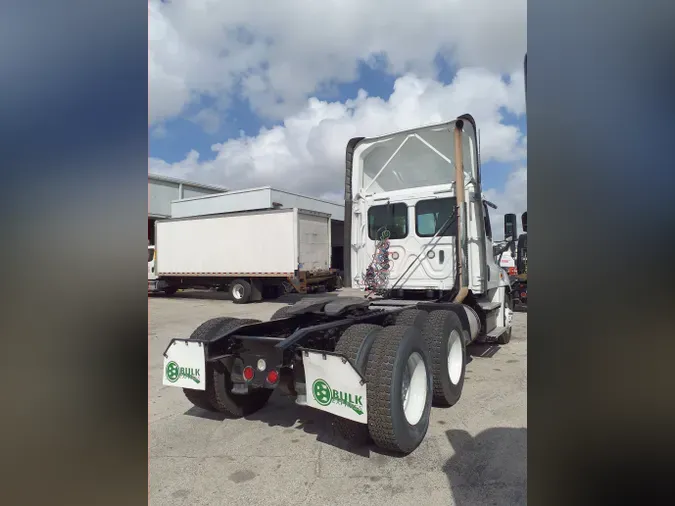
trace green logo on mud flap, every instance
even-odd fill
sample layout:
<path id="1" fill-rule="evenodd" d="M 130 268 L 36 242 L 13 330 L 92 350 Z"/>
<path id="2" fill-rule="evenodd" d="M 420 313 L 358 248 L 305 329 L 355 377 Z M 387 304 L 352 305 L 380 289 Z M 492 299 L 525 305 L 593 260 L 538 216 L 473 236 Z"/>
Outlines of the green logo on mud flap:
<path id="1" fill-rule="evenodd" d="M 166 376 L 168 381 L 174 384 L 178 379 L 183 378 L 189 379 L 193 381 L 198 384 L 200 383 L 200 369 L 179 367 L 177 363 L 172 361 L 167 364 L 165 371 Z"/>
<path id="2" fill-rule="evenodd" d="M 359 415 L 363 415 L 363 403 L 362 396 L 358 395 L 353 395 L 349 393 L 332 389 L 328 383 L 322 379 L 318 379 L 313 382 L 312 391 L 314 398 L 318 404 L 325 407 L 333 403 L 345 406 L 351 409 Z"/>

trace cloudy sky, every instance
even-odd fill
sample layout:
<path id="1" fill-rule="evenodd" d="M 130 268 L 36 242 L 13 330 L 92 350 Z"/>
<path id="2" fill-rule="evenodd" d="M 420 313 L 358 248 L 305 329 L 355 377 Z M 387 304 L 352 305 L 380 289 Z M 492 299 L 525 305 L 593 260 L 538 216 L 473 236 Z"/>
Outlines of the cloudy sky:
<path id="1" fill-rule="evenodd" d="M 372 136 L 449 120 L 465 112 L 473 115 L 480 130 L 485 194 L 499 207 L 492 226 L 500 231 L 503 213 L 526 211 L 526 116 L 522 65 L 526 47 L 526 0 L 380 0 L 371 3 L 352 0 L 245 0 L 149 0 L 149 90 L 150 172 L 238 189 L 266 185 L 339 201 L 343 194 L 344 152 L 347 141 L 354 136 Z"/>

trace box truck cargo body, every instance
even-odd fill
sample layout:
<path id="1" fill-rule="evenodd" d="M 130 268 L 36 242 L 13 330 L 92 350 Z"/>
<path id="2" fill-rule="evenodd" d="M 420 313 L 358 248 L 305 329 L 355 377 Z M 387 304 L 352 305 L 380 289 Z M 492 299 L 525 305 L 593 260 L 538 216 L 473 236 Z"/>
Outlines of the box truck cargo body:
<path id="1" fill-rule="evenodd" d="M 330 215 L 293 208 L 217 215 L 156 221 L 155 235 L 154 276 L 148 276 L 149 290 L 171 294 L 181 288 L 212 287 L 229 290 L 235 302 L 243 303 L 260 299 L 265 295 L 279 295 L 285 284 L 304 294 L 319 285 L 333 291 L 337 285 L 336 274 L 330 270 L 331 254 Z"/>

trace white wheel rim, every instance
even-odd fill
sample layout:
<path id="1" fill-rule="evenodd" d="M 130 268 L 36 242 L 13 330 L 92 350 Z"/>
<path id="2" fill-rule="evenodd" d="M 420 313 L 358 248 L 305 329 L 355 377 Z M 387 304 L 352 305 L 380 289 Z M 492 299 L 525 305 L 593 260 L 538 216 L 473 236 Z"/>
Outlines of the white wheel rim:
<path id="1" fill-rule="evenodd" d="M 233 287 L 233 297 L 239 300 L 243 297 L 243 290 L 244 292 L 243 286 L 238 284 Z"/>
<path id="2" fill-rule="evenodd" d="M 452 330 L 449 337 L 448 344 L 448 355 L 447 359 L 449 379 L 453 385 L 457 385 L 459 383 L 461 376 L 463 364 L 463 358 L 461 337 L 457 330 Z"/>
<path id="3" fill-rule="evenodd" d="M 409 356 L 403 375 L 402 384 L 402 399 L 404 414 L 407 420 L 410 425 L 415 425 L 420 421 L 426 405 L 427 391 L 428 387 L 427 382 L 427 371 L 422 356 L 416 352 Z"/>

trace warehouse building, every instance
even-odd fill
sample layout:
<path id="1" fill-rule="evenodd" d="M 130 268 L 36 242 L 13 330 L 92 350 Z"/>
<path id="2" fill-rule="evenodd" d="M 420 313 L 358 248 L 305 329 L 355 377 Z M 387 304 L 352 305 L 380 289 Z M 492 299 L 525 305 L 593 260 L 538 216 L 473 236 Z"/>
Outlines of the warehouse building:
<path id="1" fill-rule="evenodd" d="M 150 244 L 154 244 L 154 224 L 157 219 L 165 219 L 171 217 L 171 203 L 176 200 L 182 199 L 222 193 L 228 190 L 223 187 L 205 185 L 183 180 L 159 175 L 148 174 L 148 239 Z"/>
<path id="2" fill-rule="evenodd" d="M 149 239 L 154 245 L 154 220 L 165 218 L 187 218 L 210 215 L 280 208 L 297 208 L 331 215 L 332 268 L 343 270 L 344 236 L 344 206 L 345 205 L 270 187 L 264 187 L 232 191 L 222 188 L 153 175 L 149 175 Z"/>

